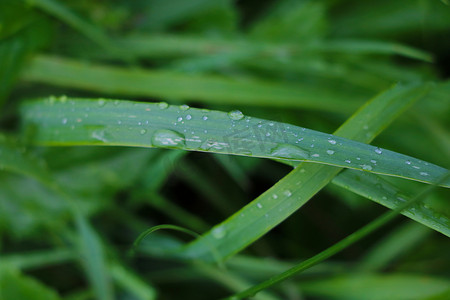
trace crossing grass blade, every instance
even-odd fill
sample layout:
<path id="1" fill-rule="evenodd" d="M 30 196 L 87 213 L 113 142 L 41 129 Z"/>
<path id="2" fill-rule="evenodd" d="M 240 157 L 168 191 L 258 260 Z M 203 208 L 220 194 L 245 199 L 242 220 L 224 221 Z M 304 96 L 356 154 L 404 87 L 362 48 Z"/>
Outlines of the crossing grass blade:
<path id="1" fill-rule="evenodd" d="M 343 169 L 336 167 L 305 163 L 301 163 L 285 177 L 257 198 L 223 222 L 217 225 L 210 231 L 195 241 L 187 245 L 181 254 L 182 256 L 212 261 L 215 259 L 208 254 L 206 245 L 213 243 L 223 259 L 229 257 L 238 252 L 262 236 L 283 221 L 308 201 L 338 174 Z M 397 86 L 383 93 L 371 100 L 342 125 L 334 134 L 365 142 L 369 142 L 374 139 L 376 135 L 388 126 L 394 119 L 419 98 L 421 94 L 428 90 L 428 86 L 413 86 L 405 87 Z"/>
<path id="2" fill-rule="evenodd" d="M 288 160 L 311 162 L 399 177 L 427 183 L 432 183 L 446 172 L 444 168 L 404 155 L 337 136 L 283 123 L 245 116 L 239 111 L 225 112 L 196 109 L 185 106 L 170 106 L 165 103 L 155 104 L 102 99 L 96 100 L 87 100 L 62 97 L 57 99 L 52 98 L 29 102 L 23 106 L 22 113 L 25 127 L 34 132 L 34 140 L 37 144 L 50 146 L 89 145 L 112 145 L 168 148 Z M 392 91 L 395 96 L 416 98 L 427 91 L 428 86 L 401 87 Z M 379 132 L 370 128 L 370 123 L 365 121 L 361 124 L 363 135 L 370 137 Z M 450 182 L 445 182 L 442 186 L 449 187 Z"/>

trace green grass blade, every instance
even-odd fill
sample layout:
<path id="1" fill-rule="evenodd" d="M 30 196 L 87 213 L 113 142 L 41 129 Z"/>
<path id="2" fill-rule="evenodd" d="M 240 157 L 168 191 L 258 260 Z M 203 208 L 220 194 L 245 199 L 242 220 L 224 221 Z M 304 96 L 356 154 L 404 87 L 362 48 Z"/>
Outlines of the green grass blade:
<path id="1" fill-rule="evenodd" d="M 132 294 L 136 296 L 136 299 L 143 300 L 150 300 L 157 299 L 157 293 L 155 289 L 140 278 L 134 273 L 118 263 L 112 263 L 110 267 L 109 266 L 109 271 L 114 279 L 121 286 L 126 289 Z"/>
<path id="2" fill-rule="evenodd" d="M 51 186 L 52 182 L 51 177 L 48 171 L 45 167 L 44 162 L 40 160 L 27 151 L 25 147 L 18 145 L 17 141 L 8 138 L 1 134 L 0 135 L 0 171 L 7 171 L 31 177 L 47 186 Z"/>
<path id="3" fill-rule="evenodd" d="M 126 51 L 118 48 L 109 38 L 102 30 L 100 27 L 90 24 L 75 14 L 67 7 L 59 1 L 51 0 L 31 0 L 33 1 L 28 1 L 31 5 L 37 7 L 43 11 L 59 19 L 80 32 L 95 43 L 96 43 L 103 48 L 113 53 L 119 54 L 123 57 L 129 56 Z"/>
<path id="4" fill-rule="evenodd" d="M 237 111 L 228 113 L 216 111 L 206 111 L 185 106 L 169 106 L 165 103 L 155 104 L 100 99 L 95 100 L 68 99 L 64 97 L 59 99 L 51 99 L 29 102 L 23 106 L 23 117 L 26 126 L 36 130 L 35 142 L 41 145 L 53 146 L 72 145 L 113 145 L 168 148 L 289 160 L 313 162 L 393 176 L 429 183 L 434 182 L 447 171 L 444 168 L 404 155 L 351 140 L 283 123 L 245 116 Z M 427 86 L 400 87 L 393 92 L 396 96 L 416 98 L 426 92 Z M 381 129 L 371 130 L 370 123 L 361 119 L 362 136 L 375 136 Z M 450 181 L 442 185 L 449 187 Z"/>
<path id="5" fill-rule="evenodd" d="M 300 288 L 305 294 L 324 299 L 366 300 L 385 299 L 395 299 L 399 300 L 416 299 L 447 299 L 449 292 L 450 281 L 445 278 L 433 277 L 421 275 L 409 274 L 401 274 L 395 273 L 393 274 L 351 274 L 330 278 L 320 279 L 302 282 Z"/>
<path id="6" fill-rule="evenodd" d="M 75 211 L 75 219 L 79 236 L 79 249 L 83 266 L 86 270 L 86 274 L 90 281 L 97 299 L 102 300 L 110 300 L 114 299 L 114 294 L 109 273 L 107 269 L 104 250 L 99 238 L 85 218 L 81 213 Z"/>
<path id="7" fill-rule="evenodd" d="M 311 45 L 311 49 L 326 53 L 337 53 L 358 55 L 371 54 L 399 55 L 410 58 L 421 60 L 428 62 L 432 62 L 433 58 L 431 54 L 424 51 L 406 46 L 401 44 L 374 40 L 347 40 L 332 40 Z"/>
<path id="8" fill-rule="evenodd" d="M 345 93 L 329 88 L 325 89 L 309 85 L 295 85 L 241 78 L 231 78 L 215 75 L 199 75 L 187 74 L 171 71 L 142 70 L 121 68 L 103 65 L 88 64 L 73 60 L 57 58 L 48 56 L 37 56 L 23 73 L 24 79 L 29 81 L 73 88 L 83 89 L 102 93 L 129 96 L 159 97 L 201 101 L 208 103 L 290 107 L 299 107 L 320 110 L 340 112 L 351 112 L 359 106 L 361 99 L 349 93 Z"/>
<path id="9" fill-rule="evenodd" d="M 333 179 L 333 183 L 380 204 L 392 209 L 396 208 L 402 203 L 408 200 L 410 197 L 394 185 L 385 180 L 379 176 L 373 174 L 351 171 L 353 170 L 346 170 Z M 422 205 L 416 205 L 402 212 L 402 214 L 414 220 L 447 236 L 450 237 L 450 219 L 445 215 L 440 213 L 429 206 L 421 204 Z"/>
<path id="10" fill-rule="evenodd" d="M 408 254 L 415 250 L 417 245 L 426 242 L 426 238 L 429 237 L 432 231 L 418 223 L 410 221 L 406 223 L 399 226 L 401 227 L 396 228 L 380 241 L 367 252 L 361 260 L 357 268 L 362 271 L 368 271 L 372 272 L 380 270 L 381 271 L 391 265 L 394 261 L 398 259 L 404 254 Z"/>
<path id="11" fill-rule="evenodd" d="M 18 271 L 13 269 L 5 268 L 2 266 L 0 266 L 0 299 L 8 300 L 11 299 L 18 299 L 41 300 L 59 300 L 61 299 L 56 291 L 48 287 L 36 280 L 31 277 L 22 274 Z"/>

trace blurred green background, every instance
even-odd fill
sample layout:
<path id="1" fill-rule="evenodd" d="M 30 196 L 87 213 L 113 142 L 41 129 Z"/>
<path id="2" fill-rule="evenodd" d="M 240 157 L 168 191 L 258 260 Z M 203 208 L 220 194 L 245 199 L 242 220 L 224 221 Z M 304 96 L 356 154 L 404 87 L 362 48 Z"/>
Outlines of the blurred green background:
<path id="1" fill-rule="evenodd" d="M 23 101 L 45 96 L 102 97 L 152 102 L 158 101 L 226 111 L 238 108 L 247 115 L 280 121 L 331 133 L 369 99 L 396 83 L 435 81 L 433 92 L 405 113 L 373 143 L 379 146 L 409 155 L 449 168 L 450 138 L 448 131 L 450 120 L 450 7 L 446 1 L 417 0 L 375 1 L 329 0 L 316 1 L 296 0 L 263 1 L 247 0 L 160 0 L 112 1 L 0 0 L 0 138 L 21 146 L 27 138 L 20 131 L 19 107 Z M 62 198 L 35 180 L 0 169 L 0 299 L 216 299 L 242 289 L 245 284 L 256 283 L 284 270 L 294 262 L 308 258 L 343 238 L 385 211 L 383 207 L 330 184 L 303 208 L 239 255 L 227 261 L 226 268 L 167 259 L 152 252 L 128 259 L 126 254 L 139 234 L 149 227 L 160 224 L 174 224 L 202 233 L 226 218 L 270 187 L 290 171 L 289 167 L 264 159 L 181 152 L 173 150 L 107 147 L 73 147 L 57 148 L 31 147 L 22 151 L 44 162 L 56 180 L 79 204 L 90 223 L 86 242 L 75 230 L 70 210 Z M 401 217 L 387 228 L 261 297 L 267 299 L 449 299 L 450 244 L 447 237 Z M 161 231 L 148 237 L 150 249 L 166 248 L 192 237 L 172 231 Z M 439 188 L 427 201 L 450 217 L 449 192 Z M 423 184 L 388 178 L 413 195 L 423 188 Z M 105 260 L 104 273 L 92 273 L 88 265 Z"/>

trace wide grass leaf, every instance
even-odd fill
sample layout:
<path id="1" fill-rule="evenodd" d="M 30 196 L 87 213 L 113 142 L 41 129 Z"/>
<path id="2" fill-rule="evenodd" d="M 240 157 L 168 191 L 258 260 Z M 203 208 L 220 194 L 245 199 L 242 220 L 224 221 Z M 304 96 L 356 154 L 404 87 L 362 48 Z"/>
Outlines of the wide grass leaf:
<path id="1" fill-rule="evenodd" d="M 62 97 L 57 99 L 52 98 L 29 102 L 23 106 L 23 117 L 25 126 L 36 132 L 33 140 L 38 144 L 50 146 L 79 145 L 113 145 L 168 148 L 229 154 L 320 163 L 405 178 L 428 183 L 434 182 L 447 171 L 444 168 L 394 152 L 333 135 L 283 123 L 245 116 L 239 111 L 225 112 L 196 109 L 185 106 L 170 106 L 165 103 L 154 104 L 113 100 L 87 100 Z M 424 93 L 428 89 L 423 86 L 408 88 L 400 88 L 395 91 L 397 97 L 415 97 Z M 371 136 L 380 130 L 369 129 L 370 124 L 366 122 L 362 127 L 365 135 Z M 450 187 L 450 182 L 444 182 L 443 186 Z"/>

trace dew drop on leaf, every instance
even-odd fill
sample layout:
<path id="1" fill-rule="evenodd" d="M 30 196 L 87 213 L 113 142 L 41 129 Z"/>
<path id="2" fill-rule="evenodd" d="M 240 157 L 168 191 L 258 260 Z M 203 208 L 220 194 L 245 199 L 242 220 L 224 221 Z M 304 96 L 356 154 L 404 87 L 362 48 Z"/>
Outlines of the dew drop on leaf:
<path id="1" fill-rule="evenodd" d="M 374 151 L 378 154 L 382 154 L 382 149 L 380 148 L 376 148 Z"/>
<path id="2" fill-rule="evenodd" d="M 285 190 L 283 193 L 285 196 L 290 197 L 292 194 L 293 193 L 289 190 Z"/>
<path id="3" fill-rule="evenodd" d="M 226 235 L 226 231 L 224 227 L 223 226 L 219 226 L 212 229 L 211 233 L 214 238 L 218 239 L 222 239 Z"/>
<path id="4" fill-rule="evenodd" d="M 236 121 L 239 120 L 243 119 L 244 118 L 244 114 L 241 111 L 237 110 L 233 110 L 228 113 L 229 118 Z"/>
<path id="5" fill-rule="evenodd" d="M 184 135 L 172 130 L 162 129 L 156 131 L 152 137 L 151 141 L 153 146 L 167 148 L 181 148 L 185 147 L 185 139 Z"/>
<path id="6" fill-rule="evenodd" d="M 182 105 L 180 105 L 180 109 L 183 111 L 189 110 L 190 107 L 188 105 L 184 104 Z"/>
<path id="7" fill-rule="evenodd" d="M 271 150 L 270 155 L 274 157 L 284 158 L 297 159 L 305 159 L 309 157 L 309 153 L 306 151 L 298 147 L 292 145 L 286 144 L 280 144 L 280 145 L 276 147 Z"/>
<path id="8" fill-rule="evenodd" d="M 167 109 L 169 105 L 167 104 L 169 103 L 164 102 L 160 102 L 158 105 L 159 108 L 162 109 Z"/>
<path id="9" fill-rule="evenodd" d="M 372 170 L 372 166 L 364 164 L 360 166 L 362 167 L 362 169 L 370 171 Z"/>
<path id="10" fill-rule="evenodd" d="M 99 99 L 97 102 L 97 103 L 99 107 L 103 107 L 106 103 L 107 102 L 103 99 Z"/>

